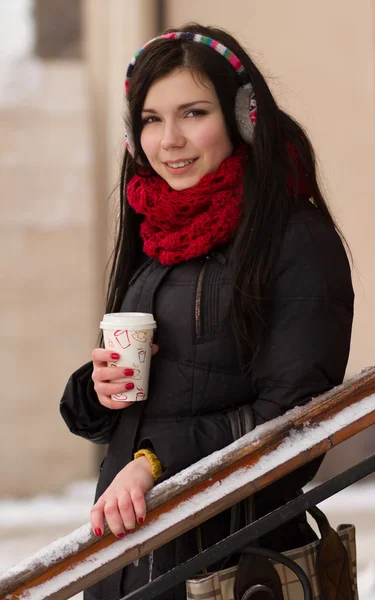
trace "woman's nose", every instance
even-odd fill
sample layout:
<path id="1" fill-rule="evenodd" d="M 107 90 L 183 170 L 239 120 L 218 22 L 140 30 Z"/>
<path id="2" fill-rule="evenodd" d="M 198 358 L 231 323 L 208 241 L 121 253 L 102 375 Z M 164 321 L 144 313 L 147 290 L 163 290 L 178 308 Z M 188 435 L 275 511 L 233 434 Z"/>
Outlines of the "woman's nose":
<path id="1" fill-rule="evenodd" d="M 165 125 L 161 141 L 161 145 L 164 150 L 168 150 L 169 148 L 178 147 L 183 147 L 185 143 L 185 138 L 175 123 L 169 123 Z"/>

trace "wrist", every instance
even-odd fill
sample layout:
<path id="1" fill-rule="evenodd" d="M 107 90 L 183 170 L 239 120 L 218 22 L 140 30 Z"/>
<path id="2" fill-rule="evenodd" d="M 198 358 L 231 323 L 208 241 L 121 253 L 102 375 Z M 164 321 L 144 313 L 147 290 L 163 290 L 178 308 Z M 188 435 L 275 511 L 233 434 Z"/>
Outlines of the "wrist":
<path id="1" fill-rule="evenodd" d="M 145 449 L 141 449 L 134 454 L 134 460 L 142 460 L 144 464 L 147 464 L 147 467 L 152 476 L 154 481 L 158 480 L 162 473 L 162 467 L 160 462 L 156 455 L 150 450 Z"/>
<path id="2" fill-rule="evenodd" d="M 147 458 L 146 456 L 141 456 L 136 459 L 137 460 L 137 464 L 146 470 L 152 475 L 152 466 L 150 462 Z"/>

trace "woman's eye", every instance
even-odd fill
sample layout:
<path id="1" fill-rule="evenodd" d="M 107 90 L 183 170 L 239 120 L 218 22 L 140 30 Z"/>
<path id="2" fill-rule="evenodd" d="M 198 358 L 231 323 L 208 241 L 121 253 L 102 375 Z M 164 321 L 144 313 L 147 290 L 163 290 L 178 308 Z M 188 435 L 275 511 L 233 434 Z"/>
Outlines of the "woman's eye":
<path id="1" fill-rule="evenodd" d="M 193 117 L 199 117 L 204 115 L 208 113 L 204 110 L 200 109 L 193 109 L 188 112 L 185 116 L 190 118 Z M 143 126 L 156 122 L 160 121 L 160 118 L 156 116 L 150 116 L 142 119 L 142 126 Z"/>
<path id="2" fill-rule="evenodd" d="M 151 117 L 147 117 L 142 120 L 142 125 L 147 125 L 147 124 L 155 122 L 157 119 L 157 117 L 153 116 L 149 116 Z"/>
<path id="3" fill-rule="evenodd" d="M 205 111 L 201 109 L 193 109 L 188 112 L 186 116 L 189 117 L 202 116 L 208 113 Z"/>

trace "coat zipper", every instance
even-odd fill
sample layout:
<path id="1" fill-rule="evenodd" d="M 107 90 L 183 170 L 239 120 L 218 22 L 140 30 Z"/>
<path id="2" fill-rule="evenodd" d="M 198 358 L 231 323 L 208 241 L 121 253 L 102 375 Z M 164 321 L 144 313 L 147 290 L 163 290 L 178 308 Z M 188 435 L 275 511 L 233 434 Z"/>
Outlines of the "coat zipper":
<path id="1" fill-rule="evenodd" d="M 200 271 L 198 278 L 196 294 L 195 305 L 195 318 L 196 332 L 196 336 L 199 340 L 202 334 L 201 311 L 202 292 L 203 286 L 203 282 L 206 265 L 206 263 L 204 263 Z"/>

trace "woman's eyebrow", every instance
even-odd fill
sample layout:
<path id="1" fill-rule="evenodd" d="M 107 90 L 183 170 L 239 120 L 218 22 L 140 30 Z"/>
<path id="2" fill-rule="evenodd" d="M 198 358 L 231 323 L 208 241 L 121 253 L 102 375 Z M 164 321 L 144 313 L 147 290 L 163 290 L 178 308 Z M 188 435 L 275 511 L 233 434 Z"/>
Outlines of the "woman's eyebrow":
<path id="1" fill-rule="evenodd" d="M 211 104 L 213 103 L 207 100 L 198 100 L 191 102 L 182 104 L 177 107 L 177 110 L 181 110 L 189 108 L 194 105 L 199 103 L 200 104 L 202 103 L 207 104 Z M 143 108 L 142 113 L 148 113 L 157 114 L 157 110 L 150 108 Z"/>

